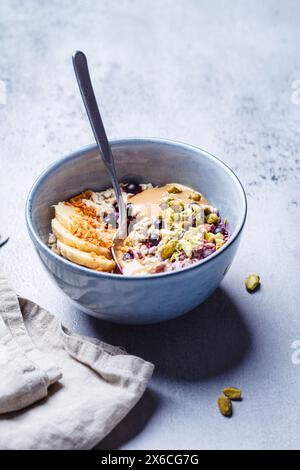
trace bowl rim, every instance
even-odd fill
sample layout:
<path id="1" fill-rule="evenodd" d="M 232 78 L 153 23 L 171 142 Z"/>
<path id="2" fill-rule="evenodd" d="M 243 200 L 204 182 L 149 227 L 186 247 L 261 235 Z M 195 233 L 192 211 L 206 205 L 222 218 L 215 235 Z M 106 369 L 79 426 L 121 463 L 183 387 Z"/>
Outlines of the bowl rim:
<path id="1" fill-rule="evenodd" d="M 148 280 L 160 278 L 167 278 L 170 276 L 181 275 L 188 271 L 198 268 L 208 263 L 227 250 L 239 236 L 244 226 L 247 215 L 247 199 L 245 191 L 240 180 L 231 168 L 220 159 L 212 154 L 196 146 L 169 139 L 149 137 L 126 137 L 110 140 L 110 144 L 114 146 L 128 144 L 145 143 L 168 144 L 172 146 L 186 148 L 184 149 L 200 152 L 213 161 L 230 175 L 237 185 L 241 193 L 243 215 L 235 230 L 226 243 L 214 253 L 192 265 L 178 270 L 153 274 L 133 276 L 125 275 L 120 275 L 98 271 L 76 264 L 58 255 L 44 243 L 34 229 L 31 215 L 32 201 L 36 192 L 48 175 L 65 163 L 86 153 L 97 150 L 96 143 L 89 144 L 58 159 L 46 167 L 44 171 L 36 178 L 28 194 L 25 209 L 25 217 L 28 232 L 34 244 L 37 244 L 40 250 L 67 268 L 87 274 L 92 277 L 118 280 Z"/>

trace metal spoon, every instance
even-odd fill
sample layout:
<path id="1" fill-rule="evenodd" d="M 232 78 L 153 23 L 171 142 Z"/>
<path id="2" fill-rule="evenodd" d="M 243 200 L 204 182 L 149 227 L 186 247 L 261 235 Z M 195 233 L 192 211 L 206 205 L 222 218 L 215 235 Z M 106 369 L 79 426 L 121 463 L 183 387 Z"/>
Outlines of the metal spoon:
<path id="1" fill-rule="evenodd" d="M 126 206 L 122 196 L 117 177 L 115 167 L 113 155 L 107 137 L 95 96 L 89 72 L 87 59 L 84 53 L 80 51 L 76 51 L 73 55 L 73 64 L 78 84 L 88 117 L 91 125 L 100 154 L 110 175 L 113 188 L 114 189 L 119 209 L 118 229 L 114 236 L 114 243 L 117 241 L 126 237 L 127 229 L 127 215 Z M 114 246 L 111 250 L 113 258 L 121 274 L 122 273 L 122 269 L 115 253 Z"/>

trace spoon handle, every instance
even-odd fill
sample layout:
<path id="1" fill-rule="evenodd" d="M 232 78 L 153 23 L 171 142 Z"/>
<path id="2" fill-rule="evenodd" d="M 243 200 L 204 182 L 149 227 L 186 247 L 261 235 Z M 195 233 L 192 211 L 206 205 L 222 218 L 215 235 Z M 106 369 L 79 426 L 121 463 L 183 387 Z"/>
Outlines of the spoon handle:
<path id="1" fill-rule="evenodd" d="M 87 60 L 85 54 L 80 51 L 76 51 L 73 56 L 73 64 L 78 84 L 88 117 L 97 143 L 99 148 L 101 156 L 111 176 L 114 190 L 119 202 L 121 199 L 121 193 L 117 178 L 113 157 L 102 120 L 95 96 L 89 72 Z"/>

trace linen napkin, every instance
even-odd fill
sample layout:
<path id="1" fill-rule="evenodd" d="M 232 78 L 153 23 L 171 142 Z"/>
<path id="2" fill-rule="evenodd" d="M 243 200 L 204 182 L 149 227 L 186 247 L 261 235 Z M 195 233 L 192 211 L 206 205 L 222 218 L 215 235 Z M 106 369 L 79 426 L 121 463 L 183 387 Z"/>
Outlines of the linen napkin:
<path id="1" fill-rule="evenodd" d="M 125 416 L 134 406 L 142 396 L 153 372 L 153 365 L 138 357 L 127 354 L 125 350 L 105 343 L 96 339 L 75 334 L 60 324 L 56 318 L 38 305 L 24 298 L 18 298 L 0 272 L 0 449 L 90 449 L 103 439 Z"/>

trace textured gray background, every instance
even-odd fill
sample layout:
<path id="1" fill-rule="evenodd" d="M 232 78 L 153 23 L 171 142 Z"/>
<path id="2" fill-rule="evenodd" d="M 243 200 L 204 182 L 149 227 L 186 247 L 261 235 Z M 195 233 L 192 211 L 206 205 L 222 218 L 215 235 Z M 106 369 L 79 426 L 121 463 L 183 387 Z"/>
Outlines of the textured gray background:
<path id="1" fill-rule="evenodd" d="M 154 362 L 156 371 L 148 391 L 136 408 L 100 446 L 106 448 L 201 448 L 205 449 L 300 448 L 300 366 L 292 363 L 292 342 L 300 338 L 299 307 L 299 128 L 300 106 L 292 102 L 292 82 L 300 78 L 299 43 L 300 1 L 135 0 L 105 1 L 84 0 L 26 1 L 0 0 L 0 78 L 6 85 L 8 101 L 0 106 L 0 156 L 1 160 L 0 209 L 0 232 L 6 231 L 12 238 L 0 251 L 0 264 L 18 292 L 39 302 L 60 317 L 72 328 L 125 346 L 128 350 Z M 24 220 L 24 206 L 27 193 L 35 178 L 53 160 L 93 140 L 78 93 L 71 64 L 71 53 L 78 47 L 87 53 L 109 136 L 156 136 L 170 138 L 197 145 L 219 156 L 236 171 L 245 186 L 249 203 L 249 216 L 237 258 L 221 287 L 206 303 L 193 312 L 175 321 L 151 327 L 117 327 L 94 320 L 75 311 L 43 271 L 27 235 Z M 233 418 L 229 421 L 218 414 L 216 400 L 222 388 L 230 384 L 242 387 L 245 399 L 235 405 Z M 261 275 L 262 289 L 252 296 L 245 292 L 243 284 L 245 276 L 254 271 Z"/>

